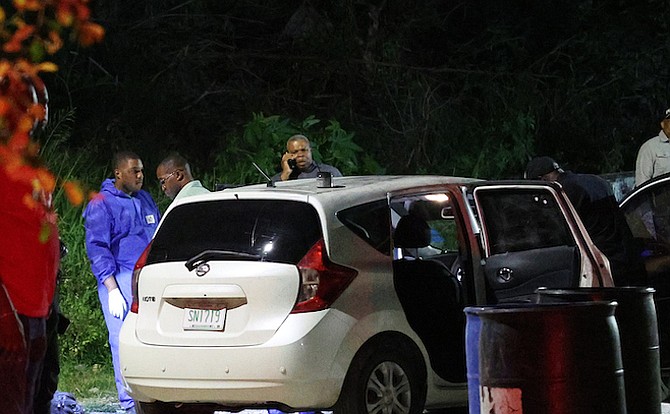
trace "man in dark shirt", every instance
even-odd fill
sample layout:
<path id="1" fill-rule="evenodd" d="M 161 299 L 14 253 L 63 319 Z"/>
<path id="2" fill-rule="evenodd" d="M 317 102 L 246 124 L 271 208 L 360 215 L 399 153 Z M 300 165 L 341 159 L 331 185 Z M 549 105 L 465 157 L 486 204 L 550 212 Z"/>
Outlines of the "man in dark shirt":
<path id="1" fill-rule="evenodd" d="M 307 178 L 316 178 L 319 172 L 324 172 L 330 173 L 332 177 L 341 177 L 342 175 L 338 169 L 330 165 L 314 162 L 312 157 L 311 146 L 308 138 L 302 135 L 294 135 L 289 138 L 287 142 L 287 151 L 283 154 L 281 162 L 282 171 L 272 178 L 273 182 Z"/>
<path id="2" fill-rule="evenodd" d="M 549 157 L 544 156 L 532 159 L 526 167 L 525 178 L 559 182 L 581 219 L 592 240 L 601 252 L 606 255 L 609 260 L 613 279 L 616 285 L 623 286 L 644 280 L 644 269 L 637 250 L 634 246 L 633 237 L 624 217 L 618 206 L 611 187 L 603 178 L 592 174 L 579 174 L 563 170 L 556 161 Z"/>

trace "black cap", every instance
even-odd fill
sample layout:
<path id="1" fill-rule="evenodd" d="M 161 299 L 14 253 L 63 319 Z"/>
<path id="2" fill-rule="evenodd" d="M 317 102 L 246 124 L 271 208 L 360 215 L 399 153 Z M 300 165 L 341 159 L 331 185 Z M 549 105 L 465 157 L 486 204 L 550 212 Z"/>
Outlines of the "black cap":
<path id="1" fill-rule="evenodd" d="M 546 156 L 542 156 L 532 159 L 527 165 L 526 170 L 524 176 L 527 179 L 539 179 L 544 175 L 549 173 L 553 171 L 562 171 L 559 165 L 553 158 Z"/>

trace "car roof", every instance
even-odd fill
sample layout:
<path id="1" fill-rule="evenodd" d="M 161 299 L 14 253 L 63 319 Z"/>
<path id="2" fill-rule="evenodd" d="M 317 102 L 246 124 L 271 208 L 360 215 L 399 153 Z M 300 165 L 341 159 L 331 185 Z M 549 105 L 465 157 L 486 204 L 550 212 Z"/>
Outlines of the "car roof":
<path id="1" fill-rule="evenodd" d="M 335 177 L 331 180 L 333 187 L 322 188 L 317 186 L 317 179 L 301 179 L 275 183 L 275 187 L 264 184 L 258 184 L 229 188 L 203 195 L 193 196 L 179 200 L 172 205 L 211 200 L 234 199 L 278 199 L 302 201 L 317 200 L 319 204 L 326 205 L 335 211 L 348 206 L 355 205 L 382 199 L 391 192 L 448 184 L 467 184 L 483 181 L 473 178 L 430 175 L 371 175 L 369 176 L 357 176 Z"/>

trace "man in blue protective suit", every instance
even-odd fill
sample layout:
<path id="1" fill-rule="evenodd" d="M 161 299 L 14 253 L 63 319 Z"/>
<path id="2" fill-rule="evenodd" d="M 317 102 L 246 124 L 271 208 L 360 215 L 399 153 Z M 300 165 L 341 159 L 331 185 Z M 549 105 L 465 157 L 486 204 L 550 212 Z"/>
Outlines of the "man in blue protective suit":
<path id="1" fill-rule="evenodd" d="M 113 157 L 114 179 L 106 179 L 102 184 L 100 193 L 90 201 L 84 212 L 87 254 L 91 265 L 92 272 L 97 279 L 98 293 L 104 317 L 109 333 L 109 339 L 116 384 L 121 407 L 128 413 L 135 413 L 134 402 L 124 389 L 118 352 L 119 332 L 132 300 L 131 285 L 132 272 L 136 261 L 151 240 L 160 219 L 159 209 L 149 193 L 141 189 L 144 178 L 144 169 L 141 159 L 134 153 L 127 151 L 120 151 Z"/>

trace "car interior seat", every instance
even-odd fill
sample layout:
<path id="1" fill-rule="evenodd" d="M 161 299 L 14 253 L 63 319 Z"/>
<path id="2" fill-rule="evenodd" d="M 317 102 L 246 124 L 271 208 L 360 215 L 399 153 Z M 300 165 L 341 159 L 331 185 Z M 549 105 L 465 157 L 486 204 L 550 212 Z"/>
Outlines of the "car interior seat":
<path id="1" fill-rule="evenodd" d="M 429 354 L 431 366 L 440 377 L 451 382 L 463 382 L 465 378 L 464 336 L 465 320 L 460 282 L 441 262 L 420 258 L 418 254 L 414 257 L 404 257 L 393 262 L 395 288 L 409 324 L 421 339 Z M 424 219 L 410 213 L 399 220 L 393 235 L 394 247 L 406 249 L 418 249 L 429 245 L 431 239 L 430 228 Z"/>

